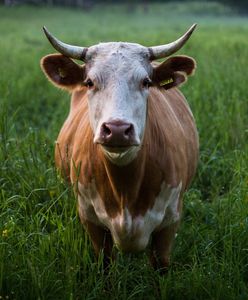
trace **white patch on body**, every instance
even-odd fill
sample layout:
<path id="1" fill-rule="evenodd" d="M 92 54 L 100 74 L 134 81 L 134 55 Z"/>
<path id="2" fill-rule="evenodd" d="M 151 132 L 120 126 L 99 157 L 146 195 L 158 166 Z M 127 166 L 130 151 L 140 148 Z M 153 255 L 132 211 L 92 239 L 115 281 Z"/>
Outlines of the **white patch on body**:
<path id="1" fill-rule="evenodd" d="M 78 186 L 81 196 L 78 197 L 79 207 L 84 218 L 98 225 L 106 227 L 110 230 L 115 243 L 121 250 L 128 251 L 140 251 L 145 249 L 149 242 L 152 232 L 159 230 L 174 223 L 179 220 L 180 216 L 178 210 L 178 206 L 182 182 L 177 187 L 173 188 L 163 183 L 159 195 L 158 195 L 152 208 L 147 211 L 144 216 L 139 215 L 134 217 L 132 217 L 126 206 L 116 217 L 111 219 L 105 210 L 103 202 L 96 190 L 95 184 L 93 182 L 90 188 L 85 189 L 79 182 Z"/>

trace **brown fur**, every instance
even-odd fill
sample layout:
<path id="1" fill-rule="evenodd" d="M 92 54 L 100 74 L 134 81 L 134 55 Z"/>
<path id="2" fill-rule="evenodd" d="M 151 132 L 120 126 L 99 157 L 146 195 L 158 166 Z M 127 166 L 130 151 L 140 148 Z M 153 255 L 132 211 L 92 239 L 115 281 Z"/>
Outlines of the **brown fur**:
<path id="1" fill-rule="evenodd" d="M 183 191 L 187 188 L 195 172 L 198 156 L 198 145 L 197 134 L 193 118 L 189 112 L 186 101 L 180 92 L 174 89 L 168 91 L 151 87 L 148 102 L 148 115 L 147 126 L 143 145 L 137 158 L 130 164 L 121 168 L 112 164 L 105 159 L 99 145 L 93 144 L 93 134 L 89 122 L 87 110 L 87 97 L 84 90 L 78 91 L 73 94 L 70 114 L 61 130 L 57 141 L 56 154 L 56 166 L 65 172 L 73 184 L 78 180 L 86 187 L 94 179 L 99 193 L 104 202 L 107 211 L 110 217 L 116 216 L 125 203 L 133 215 L 145 214 L 146 210 L 152 207 L 156 197 L 160 191 L 162 181 L 175 187 L 182 181 Z"/>

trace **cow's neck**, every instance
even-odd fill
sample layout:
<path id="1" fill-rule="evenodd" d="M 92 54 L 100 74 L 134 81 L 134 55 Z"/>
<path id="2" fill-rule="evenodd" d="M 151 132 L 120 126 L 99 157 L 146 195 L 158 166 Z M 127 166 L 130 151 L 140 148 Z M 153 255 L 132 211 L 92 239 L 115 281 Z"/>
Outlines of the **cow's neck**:
<path id="1" fill-rule="evenodd" d="M 129 204 L 137 198 L 144 175 L 145 161 L 146 161 L 145 152 L 142 148 L 138 154 L 136 158 L 129 164 L 125 166 L 118 166 L 112 163 L 107 159 L 104 160 L 104 163 L 107 177 L 110 183 L 116 198 L 123 208 L 126 204 L 128 199 Z"/>
<path id="2" fill-rule="evenodd" d="M 109 210 L 110 214 L 114 215 L 127 206 L 129 210 L 133 210 L 137 209 L 137 201 L 139 200 L 141 192 L 142 184 L 144 180 L 145 173 L 146 159 L 146 155 L 145 150 L 141 148 L 136 158 L 129 164 L 125 166 L 118 166 L 109 161 L 102 153 L 101 155 L 101 159 L 98 159 L 95 164 L 95 173 L 93 177 L 95 179 L 97 190 L 105 204 L 106 209 Z"/>

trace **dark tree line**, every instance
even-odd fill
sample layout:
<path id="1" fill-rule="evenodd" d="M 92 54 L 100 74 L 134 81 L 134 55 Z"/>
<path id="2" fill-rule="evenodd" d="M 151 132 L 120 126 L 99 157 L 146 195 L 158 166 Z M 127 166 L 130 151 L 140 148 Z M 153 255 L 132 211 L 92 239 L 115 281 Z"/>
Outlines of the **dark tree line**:
<path id="1" fill-rule="evenodd" d="M 173 0 L 0 0 L 0 3 L 4 4 L 8 6 L 17 4 L 21 4 L 25 3 L 27 4 L 44 5 L 42 4 L 49 5 L 67 6 L 76 7 L 80 7 L 86 10 L 92 8 L 96 4 L 126 4 L 131 7 L 137 4 L 141 4 L 145 5 L 154 3 L 158 3 L 173 2 Z M 241 13 L 248 13 L 248 0 L 218 0 L 216 1 L 236 8 Z M 178 0 L 181 2 L 192 2 L 192 0 Z M 195 0 L 199 2 L 206 2 L 206 0 Z M 215 2 L 216 0 L 211 0 Z"/>
<path id="2" fill-rule="evenodd" d="M 65 6 L 76 7 L 80 7 L 84 9 L 89 9 L 95 4 L 98 2 L 100 3 L 104 1 L 85 0 L 0 0 L 0 3 L 7 5 L 5 6 L 10 6 L 23 4 L 42 5 L 48 5 Z"/>

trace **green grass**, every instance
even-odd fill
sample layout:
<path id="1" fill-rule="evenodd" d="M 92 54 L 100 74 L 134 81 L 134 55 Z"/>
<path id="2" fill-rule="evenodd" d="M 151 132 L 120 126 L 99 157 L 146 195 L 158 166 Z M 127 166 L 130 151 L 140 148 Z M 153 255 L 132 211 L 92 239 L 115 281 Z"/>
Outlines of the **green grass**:
<path id="1" fill-rule="evenodd" d="M 140 9 L 128 16 L 125 7 L 98 7 L 89 13 L 67 9 L 26 7 L 0 8 L 0 232 L 0 296 L 4 299 L 81 299 L 184 299 L 248 300 L 248 123 L 247 86 L 248 70 L 247 66 L 248 56 L 248 19 L 230 16 L 230 10 L 221 6 L 213 8 L 207 6 L 202 10 L 195 3 L 190 6 L 171 4 L 167 5 L 152 5 L 147 15 Z M 179 36 L 195 21 L 200 25 L 189 42 L 180 52 L 194 57 L 199 65 L 196 74 L 182 89 L 192 107 L 200 134 L 201 153 L 198 172 L 191 188 L 185 196 L 183 220 L 174 245 L 171 268 L 167 276 L 161 277 L 149 267 L 145 253 L 137 255 L 118 255 L 107 276 L 102 273 L 101 261 L 95 262 L 90 242 L 79 221 L 76 211 L 76 201 L 70 188 L 57 175 L 53 160 L 54 142 L 69 109 L 69 96 L 64 92 L 57 90 L 48 83 L 40 70 L 39 61 L 42 56 L 54 52 L 41 31 L 44 24 L 59 38 L 69 43 L 88 46 L 98 42 L 116 40 L 133 41 L 146 45 L 153 45 L 168 42 Z"/>

